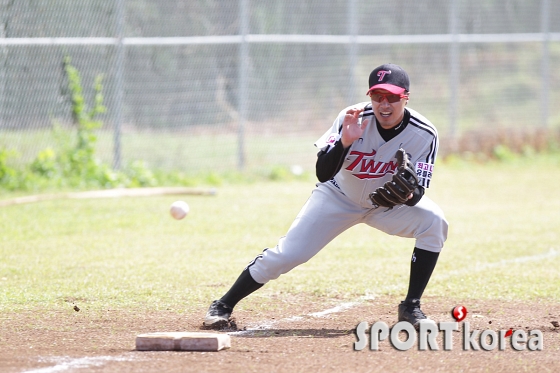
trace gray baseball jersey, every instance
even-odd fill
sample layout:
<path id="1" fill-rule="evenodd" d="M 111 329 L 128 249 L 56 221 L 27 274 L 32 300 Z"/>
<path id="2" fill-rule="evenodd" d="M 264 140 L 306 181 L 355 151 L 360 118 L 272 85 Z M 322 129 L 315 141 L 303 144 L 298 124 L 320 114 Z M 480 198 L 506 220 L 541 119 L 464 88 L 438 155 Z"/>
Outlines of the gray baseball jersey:
<path id="1" fill-rule="evenodd" d="M 412 109 L 407 109 L 410 113 L 410 120 L 405 130 L 388 142 L 383 139 L 377 129 L 375 123 L 369 123 L 361 137 L 352 144 L 340 171 L 336 175 L 331 183 L 338 187 L 343 193 L 355 203 L 370 209 L 372 205 L 368 195 L 389 180 L 397 167 L 395 155 L 399 148 L 405 149 L 416 168 L 416 173 L 419 179 L 419 185 L 427 189 L 431 179 L 439 143 L 436 129 L 431 122 Z M 340 112 L 333 125 L 314 145 L 323 150 L 327 149 L 340 139 L 341 129 L 345 114 L 351 108 L 364 109 L 358 123 L 362 125 L 364 121 L 374 122 L 375 118 L 369 102 L 364 102 L 349 107 Z"/>
<path id="2" fill-rule="evenodd" d="M 415 247 L 429 251 L 440 252 L 447 237 L 448 225 L 441 209 L 425 194 L 415 206 L 401 205 L 391 208 L 374 208 L 369 198 L 369 194 L 389 180 L 397 166 L 395 155 L 399 148 L 405 149 L 416 168 L 416 172 L 423 187 L 429 187 L 438 148 L 438 138 L 436 129 L 428 120 L 412 109 L 407 109 L 410 114 L 410 118 L 404 130 L 389 141 L 384 140 L 377 129 L 370 102 L 363 102 L 342 110 L 331 127 L 315 144 L 318 148 L 328 151 L 340 138 L 344 115 L 349 108 L 365 109 L 359 122 L 369 121 L 361 137 L 352 144 L 346 155 L 342 166 L 333 179 L 322 183 L 318 183 L 316 188 L 290 227 L 286 235 L 280 239 L 275 247 L 266 249 L 249 264 L 248 268 L 253 279 L 257 282 L 263 284 L 307 261 L 338 235 L 356 224 L 363 223 L 392 235 L 416 239 Z"/>

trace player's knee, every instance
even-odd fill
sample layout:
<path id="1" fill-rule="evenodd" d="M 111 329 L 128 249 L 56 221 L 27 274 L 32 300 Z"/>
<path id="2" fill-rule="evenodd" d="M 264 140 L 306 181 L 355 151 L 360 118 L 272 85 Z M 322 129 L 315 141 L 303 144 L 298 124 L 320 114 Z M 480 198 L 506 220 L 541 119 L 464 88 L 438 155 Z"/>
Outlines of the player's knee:
<path id="1" fill-rule="evenodd" d="M 443 241 L 444 243 L 447 239 L 448 233 L 448 229 L 449 225 L 446 219 L 444 218 L 442 218 L 441 223 L 441 229 L 443 237 Z"/>
<path id="2" fill-rule="evenodd" d="M 448 223 L 441 211 L 435 210 L 427 213 L 428 216 L 423 220 L 425 224 L 423 228 L 416 237 L 417 241 L 417 247 L 430 251 L 437 252 L 441 251 L 447 238 L 448 232 Z"/>
<path id="3" fill-rule="evenodd" d="M 431 230 L 433 231 L 433 236 L 434 234 L 437 238 L 442 248 L 444 243 L 447 239 L 448 231 L 448 223 L 443 214 L 434 214 L 432 226 Z"/>
<path id="4" fill-rule="evenodd" d="M 275 280 L 281 275 L 290 271 L 299 265 L 306 262 L 310 259 L 304 255 L 287 255 L 282 252 L 278 252 L 276 248 L 272 250 L 268 250 L 258 257 L 250 267 L 251 274 L 255 280 L 260 283 L 265 283 L 271 280 Z"/>

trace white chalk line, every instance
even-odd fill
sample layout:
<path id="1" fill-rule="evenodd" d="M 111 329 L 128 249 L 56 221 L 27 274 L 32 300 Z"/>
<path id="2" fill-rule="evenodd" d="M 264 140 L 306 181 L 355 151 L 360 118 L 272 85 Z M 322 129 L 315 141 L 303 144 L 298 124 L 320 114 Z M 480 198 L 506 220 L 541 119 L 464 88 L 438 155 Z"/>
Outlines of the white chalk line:
<path id="1" fill-rule="evenodd" d="M 65 356 L 66 357 L 52 357 L 39 359 L 40 361 L 53 362 L 57 365 L 41 368 L 24 371 L 23 373 L 50 373 L 61 372 L 73 369 L 100 367 L 111 361 L 133 361 L 133 357 L 127 357 L 120 355 L 122 356 L 103 356 L 89 357 L 73 358 Z"/>
<path id="2" fill-rule="evenodd" d="M 302 316 L 294 316 L 272 321 L 265 321 L 255 325 L 248 327 L 245 330 L 227 333 L 230 335 L 235 336 L 253 335 L 256 331 L 273 329 L 272 327 L 281 322 L 291 322 L 304 320 L 307 317 L 324 317 L 327 315 L 341 312 L 355 307 L 367 300 L 374 300 L 376 295 L 370 294 L 365 296 L 360 297 L 358 301 L 342 303 L 332 308 L 323 311 L 312 313 Z M 492 263 L 480 263 L 462 270 L 453 270 L 437 277 L 437 280 L 447 279 L 451 277 L 465 275 L 469 273 L 478 272 L 493 268 L 505 266 L 513 264 L 523 263 L 553 258 L 559 255 L 560 252 L 552 248 L 547 252 L 535 255 L 506 259 Z M 394 290 L 402 290 L 404 285 L 391 285 L 382 288 L 381 291 Z"/>
<path id="3" fill-rule="evenodd" d="M 307 317 L 320 318 L 332 314 L 339 313 L 357 306 L 365 301 L 375 299 L 375 295 L 371 294 L 367 294 L 356 301 L 342 303 L 334 307 L 321 311 L 312 313 L 302 316 L 293 316 L 277 320 L 264 321 L 240 331 L 227 333 L 233 336 L 244 336 L 253 334 L 258 331 L 271 329 L 277 324 L 281 322 L 292 322 L 304 320 Z M 25 371 L 24 373 L 54 373 L 72 369 L 89 368 L 93 366 L 99 367 L 110 361 L 131 361 L 134 359 L 124 356 L 102 356 L 98 357 L 70 358 L 69 357 L 57 358 L 50 358 L 57 361 L 56 366 L 48 367 Z M 443 275 L 438 277 L 439 280 L 462 275 L 474 272 L 478 272 L 511 264 L 523 263 L 553 258 L 560 255 L 560 252 L 552 248 L 548 252 L 534 255 L 502 260 L 494 263 L 480 263 L 462 270 L 452 270 Z"/>
<path id="4" fill-rule="evenodd" d="M 560 255 L 560 252 L 555 250 L 554 248 L 550 248 L 549 251 L 544 253 L 528 256 L 519 257 L 510 259 L 505 259 L 497 262 L 491 263 L 479 263 L 474 266 L 470 267 L 460 270 L 452 270 L 440 276 L 434 276 L 434 279 L 437 280 L 447 279 L 451 277 L 458 276 L 466 275 L 470 273 L 484 271 L 489 269 L 496 268 L 513 264 L 518 264 L 549 259 L 553 258 Z"/>

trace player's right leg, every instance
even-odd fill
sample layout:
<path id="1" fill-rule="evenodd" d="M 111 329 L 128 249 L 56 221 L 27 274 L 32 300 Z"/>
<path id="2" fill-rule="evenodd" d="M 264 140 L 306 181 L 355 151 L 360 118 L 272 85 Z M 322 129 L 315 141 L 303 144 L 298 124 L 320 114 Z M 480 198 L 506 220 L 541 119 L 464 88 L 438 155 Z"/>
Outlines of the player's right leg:
<path id="1" fill-rule="evenodd" d="M 411 260 L 409 286 L 406 298 L 398 305 L 398 321 L 408 321 L 418 329 L 420 323 L 432 322 L 421 310 L 420 300 L 427 285 L 438 260 L 439 254 L 447 237 L 448 225 L 443 213 L 439 207 L 425 195 L 415 207 L 403 206 L 390 210 L 380 210 L 370 216 L 368 224 L 389 234 L 416 239 L 415 246 Z"/>
<path id="2" fill-rule="evenodd" d="M 282 237 L 274 248 L 266 249 L 251 262 L 244 270 L 228 292 L 221 298 L 213 302 L 206 315 L 204 322 L 205 327 L 220 328 L 228 324 L 233 309 L 239 301 L 258 289 L 271 280 L 275 279 L 299 265 L 306 262 L 319 252 L 329 242 L 345 230 L 359 222 L 364 209 L 351 203 L 344 195 L 329 185 L 320 184 L 313 192 L 284 237 Z"/>

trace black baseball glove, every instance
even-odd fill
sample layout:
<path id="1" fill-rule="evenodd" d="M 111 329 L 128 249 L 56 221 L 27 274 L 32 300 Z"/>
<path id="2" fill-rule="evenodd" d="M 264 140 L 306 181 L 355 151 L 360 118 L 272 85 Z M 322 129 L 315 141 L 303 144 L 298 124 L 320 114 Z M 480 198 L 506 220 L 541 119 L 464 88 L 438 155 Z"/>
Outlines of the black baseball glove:
<path id="1" fill-rule="evenodd" d="M 404 149 L 400 148 L 396 153 L 397 163 L 397 168 L 391 180 L 386 182 L 383 187 L 377 188 L 374 192 L 370 193 L 369 198 L 376 207 L 382 206 L 391 208 L 397 205 L 403 204 L 408 200 L 408 196 L 413 193 L 418 185 L 418 179 L 415 172 L 413 164 L 410 161 Z"/>

